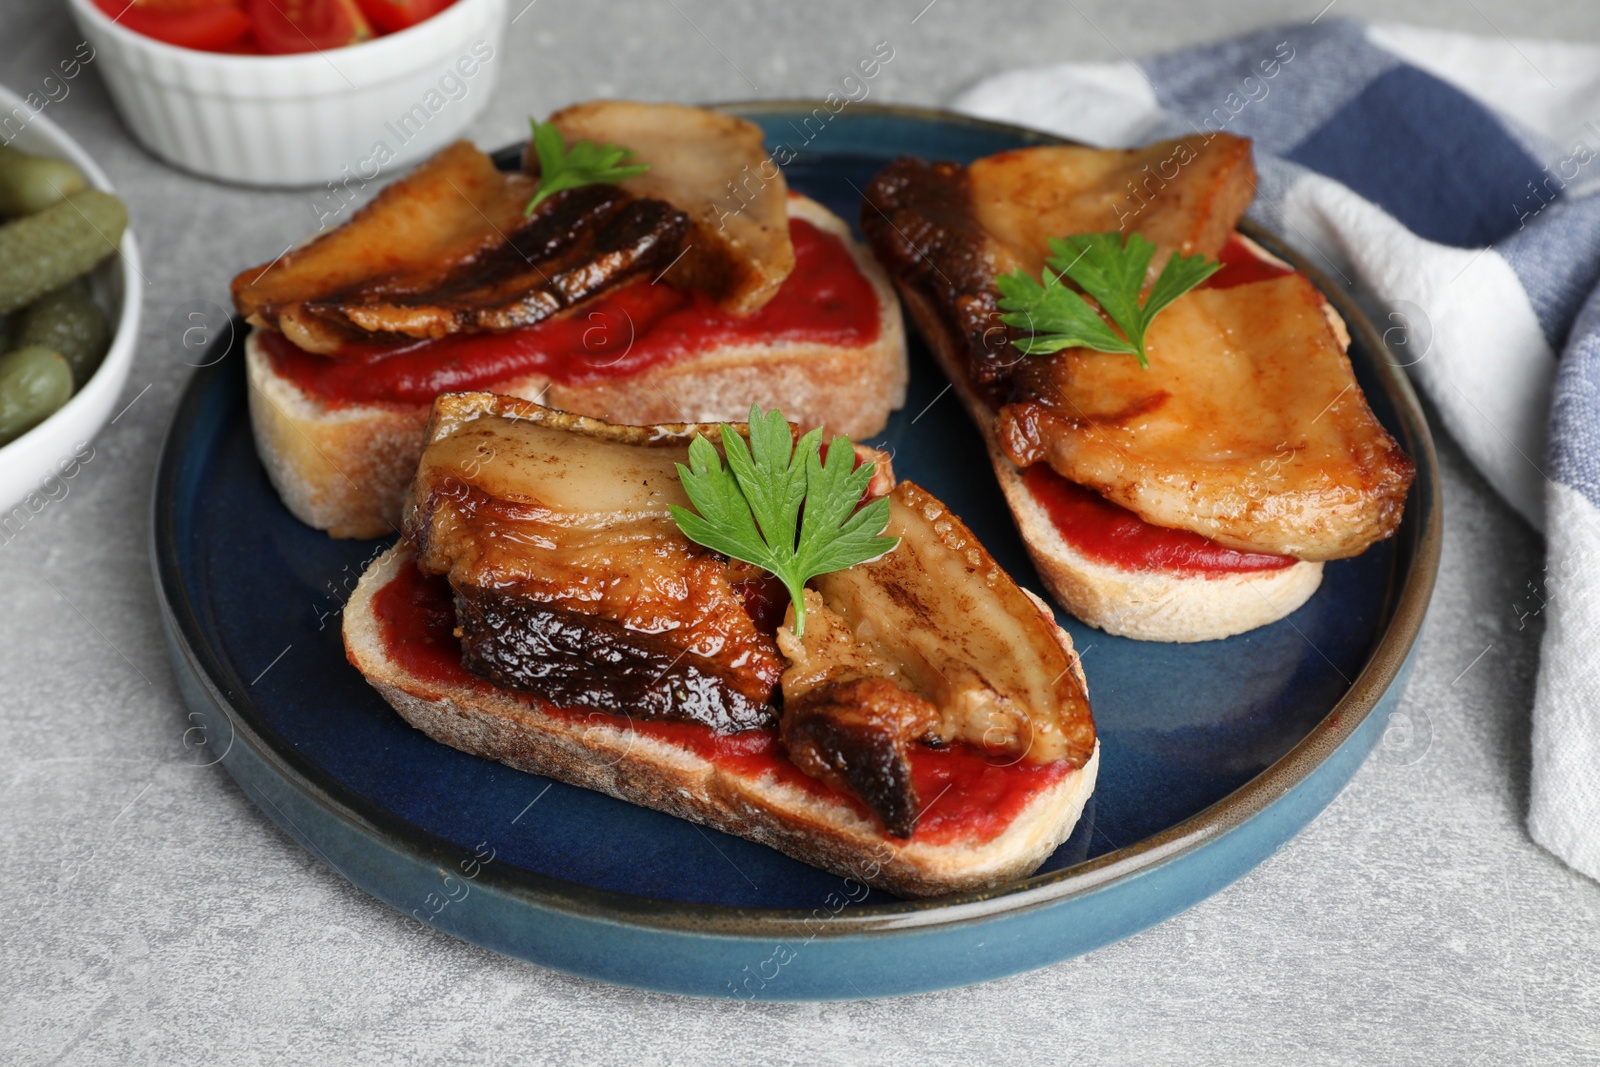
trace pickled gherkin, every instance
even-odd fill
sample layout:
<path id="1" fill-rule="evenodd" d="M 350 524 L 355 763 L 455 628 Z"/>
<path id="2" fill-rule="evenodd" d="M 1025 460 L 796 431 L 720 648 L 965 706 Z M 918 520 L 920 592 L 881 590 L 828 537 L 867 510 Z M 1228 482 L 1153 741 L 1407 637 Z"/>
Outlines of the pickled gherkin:
<path id="1" fill-rule="evenodd" d="M 98 366 L 107 348 L 109 332 L 105 314 L 80 286 L 70 284 L 42 296 L 15 317 L 16 325 L 12 344 L 17 347 L 40 346 L 52 350 L 65 358 L 72 370 L 75 388 L 81 388 Z"/>
<path id="2" fill-rule="evenodd" d="M 13 440 L 55 412 L 71 397 L 73 389 L 71 369 L 61 355 L 43 347 L 33 346 L 15 350 L 0 357 L 0 445 Z"/>
<path id="3" fill-rule="evenodd" d="M 69 292 L 86 297 L 92 296 L 92 286 L 89 279 L 86 275 L 81 275 L 52 292 L 60 293 Z"/>
<path id="4" fill-rule="evenodd" d="M 73 164 L 64 160 L 26 154 L 10 147 L 0 146 L 0 217 L 28 215 L 41 210 L 86 187 L 84 176 Z"/>
<path id="5" fill-rule="evenodd" d="M 115 253 L 128 219 L 122 202 L 110 194 L 92 188 L 79 191 L 50 207 L 0 226 L 0 315 L 23 307 L 50 290 L 61 287 Z"/>

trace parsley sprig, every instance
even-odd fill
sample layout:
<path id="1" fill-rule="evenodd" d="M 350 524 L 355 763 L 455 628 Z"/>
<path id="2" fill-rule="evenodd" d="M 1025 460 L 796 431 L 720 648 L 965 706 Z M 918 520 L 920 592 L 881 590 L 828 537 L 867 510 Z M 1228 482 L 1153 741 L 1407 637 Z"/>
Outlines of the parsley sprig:
<path id="1" fill-rule="evenodd" d="M 1027 355 L 1042 355 L 1073 347 L 1136 355 L 1141 367 L 1148 368 L 1145 334 L 1157 314 L 1215 273 L 1222 265 L 1201 255 L 1172 255 L 1141 304 L 1140 294 L 1157 245 L 1137 233 L 1129 233 L 1125 244 L 1117 231 L 1051 239 L 1047 268 L 1038 282 L 1020 270 L 997 277 L 1002 323 L 1031 333 L 1014 344 Z M 1084 296 L 1062 283 L 1062 275 L 1078 284 L 1121 331 L 1119 335 Z"/>
<path id="2" fill-rule="evenodd" d="M 649 171 L 648 163 L 629 164 L 624 162 L 633 155 L 633 150 L 610 144 L 598 144 L 584 139 L 567 147 L 555 126 L 549 123 L 541 124 L 530 117 L 533 143 L 540 165 L 540 180 L 538 188 L 525 209 L 525 216 L 530 216 L 542 201 L 560 191 L 597 183 L 614 184 Z"/>
<path id="3" fill-rule="evenodd" d="M 693 542 L 772 572 L 788 588 L 795 610 L 795 636 L 803 637 L 805 620 L 803 588 L 810 578 L 878 559 L 898 546 L 898 538 L 881 536 L 888 525 L 889 502 L 882 498 L 856 508 L 874 473 L 870 463 L 854 468 L 854 448 L 846 436 L 833 437 L 824 463 L 820 455 L 822 430 L 811 430 L 794 444 L 789 424 L 777 409 L 764 414 L 753 404 L 749 424 L 749 445 L 733 427 L 723 424 L 721 437 L 727 465 L 707 438 L 697 434 L 689 447 L 689 465 L 677 464 L 680 480 L 696 511 L 672 505 L 671 512 L 681 531 Z"/>

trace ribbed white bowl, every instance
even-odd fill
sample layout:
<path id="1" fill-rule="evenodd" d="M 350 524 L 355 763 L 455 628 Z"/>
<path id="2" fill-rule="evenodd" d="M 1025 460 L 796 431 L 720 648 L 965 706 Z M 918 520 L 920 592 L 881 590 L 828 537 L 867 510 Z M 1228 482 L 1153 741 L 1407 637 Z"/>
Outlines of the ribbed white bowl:
<path id="1" fill-rule="evenodd" d="M 415 27 L 354 46 L 285 56 L 262 56 L 210 53 L 167 45 L 117 25 L 90 0 L 68 0 L 75 19 L 96 53 L 89 66 L 100 71 L 127 126 L 148 149 L 172 164 L 201 175 L 251 185 L 311 185 L 354 177 L 370 180 L 381 170 L 423 158 L 453 138 L 473 119 L 492 94 L 504 56 L 506 0 L 463 0 Z"/>
<path id="2" fill-rule="evenodd" d="M 86 383 L 55 414 L 0 449 L 0 546 L 18 535 L 36 513 L 69 493 L 78 469 L 94 455 L 86 446 L 108 419 L 128 377 L 138 337 L 142 290 L 141 271 L 135 238 L 131 228 L 122 237 L 118 255 L 99 265 L 89 276 L 95 298 L 106 311 L 112 340 L 103 361 Z M 109 180 L 77 143 L 45 116 L 32 113 L 16 95 L 0 87 L 0 107 L 5 115 L 32 114 L 26 125 L 10 144 L 21 151 L 72 161 L 93 187 L 113 192 Z"/>

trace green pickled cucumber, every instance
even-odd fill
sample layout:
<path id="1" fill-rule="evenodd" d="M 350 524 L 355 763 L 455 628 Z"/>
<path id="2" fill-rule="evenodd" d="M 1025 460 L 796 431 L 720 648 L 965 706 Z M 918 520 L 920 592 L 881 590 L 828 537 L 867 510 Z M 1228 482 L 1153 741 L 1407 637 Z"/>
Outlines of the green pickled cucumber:
<path id="1" fill-rule="evenodd" d="M 12 346 L 11 339 L 13 332 L 13 325 L 11 315 L 0 315 L 0 355 L 10 350 Z"/>
<path id="2" fill-rule="evenodd" d="M 13 440 L 58 410 L 73 395 L 72 372 L 67 362 L 61 355 L 43 347 L 34 346 L 17 349 L 0 357 L 0 445 Z"/>
<path id="3" fill-rule="evenodd" d="M 74 285 L 69 285 L 41 296 L 18 315 L 13 344 L 19 348 L 33 346 L 48 348 L 64 357 L 72 369 L 75 388 L 81 388 L 97 368 L 108 347 L 109 331 L 106 316 L 97 304 Z"/>
<path id="4" fill-rule="evenodd" d="M 115 252 L 127 222 L 126 208 L 117 197 L 96 189 L 84 189 L 43 210 L 0 226 L 0 315 L 21 308 L 47 292 L 60 287 L 83 274 Z"/>
<path id="5" fill-rule="evenodd" d="M 69 292 L 86 297 L 91 296 L 93 288 L 87 275 L 81 275 L 52 292 Z"/>
<path id="6" fill-rule="evenodd" d="M 0 216 L 23 216 L 39 211 L 86 187 L 87 183 L 81 172 L 68 161 L 46 157 L 30 155 L 9 147 L 0 146 Z"/>

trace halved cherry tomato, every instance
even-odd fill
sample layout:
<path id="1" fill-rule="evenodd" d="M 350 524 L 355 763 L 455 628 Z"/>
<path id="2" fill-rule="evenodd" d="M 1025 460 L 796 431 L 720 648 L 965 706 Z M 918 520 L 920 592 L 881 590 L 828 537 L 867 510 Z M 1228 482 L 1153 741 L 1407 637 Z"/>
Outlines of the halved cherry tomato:
<path id="1" fill-rule="evenodd" d="M 130 30 L 175 46 L 204 50 L 228 49 L 240 43 L 251 28 L 251 23 L 237 0 L 95 0 L 97 6 L 118 24 Z"/>
<path id="2" fill-rule="evenodd" d="M 371 28 L 353 0 L 247 0 L 251 27 L 257 44 L 267 53 L 294 53 L 335 48 L 365 41 L 373 36 Z"/>
<path id="3" fill-rule="evenodd" d="M 405 29 L 423 21 L 451 6 L 454 0 L 358 0 L 361 9 L 371 23 L 381 32 L 388 33 Z"/>

